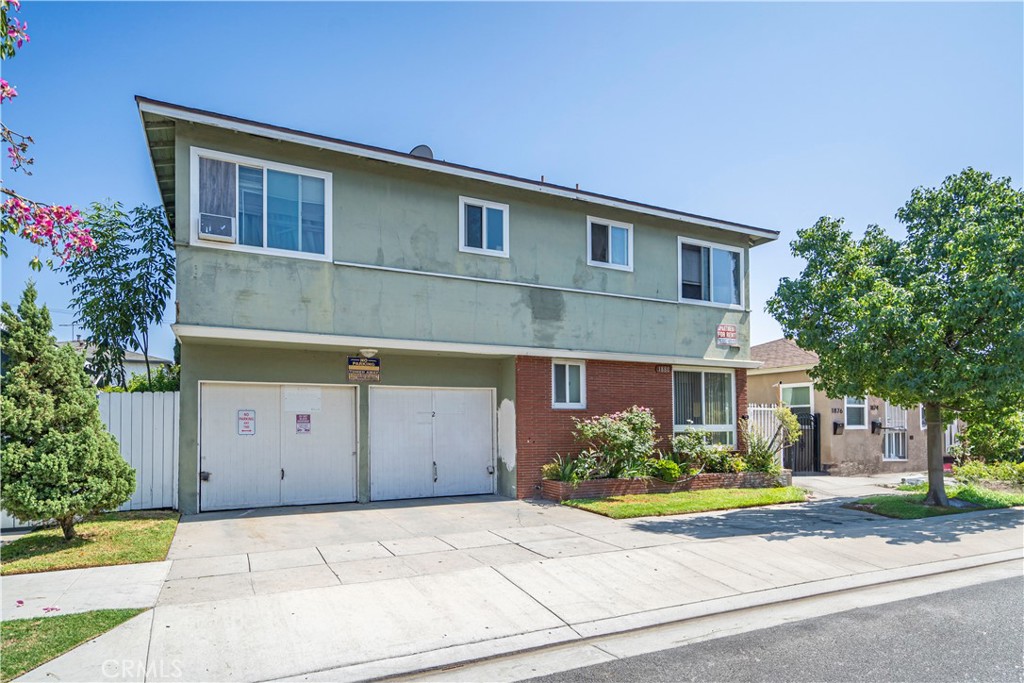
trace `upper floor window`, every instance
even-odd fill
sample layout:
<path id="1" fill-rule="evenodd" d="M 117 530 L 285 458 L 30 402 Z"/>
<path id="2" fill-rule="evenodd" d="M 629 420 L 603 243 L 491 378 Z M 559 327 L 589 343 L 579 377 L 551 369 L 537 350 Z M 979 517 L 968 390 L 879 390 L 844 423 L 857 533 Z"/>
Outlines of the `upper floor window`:
<path id="1" fill-rule="evenodd" d="M 716 371 L 682 370 L 676 369 L 673 374 L 674 431 L 693 429 L 709 432 L 709 440 L 713 443 L 731 445 L 735 444 L 735 386 L 733 371 Z"/>
<path id="2" fill-rule="evenodd" d="M 588 217 L 588 265 L 604 267 L 629 271 L 633 271 L 633 225 L 624 223 L 620 223 L 592 217 Z"/>
<path id="3" fill-rule="evenodd" d="M 853 429 L 861 429 L 867 427 L 867 412 L 866 399 L 863 397 L 845 397 L 844 402 L 845 422 L 846 428 Z"/>
<path id="4" fill-rule="evenodd" d="M 509 205 L 464 197 L 460 197 L 460 220 L 459 224 L 460 240 L 460 251 L 496 256 L 508 257 Z"/>
<path id="5" fill-rule="evenodd" d="M 331 220 L 330 214 L 331 174 L 297 167 L 193 148 L 192 153 L 192 193 L 193 233 L 195 240 L 246 251 L 275 252 L 315 258 L 330 258 Z"/>
<path id="6" fill-rule="evenodd" d="M 679 277 L 680 281 L 679 296 L 681 301 L 688 301 L 739 307 L 743 306 L 742 276 L 743 266 L 743 254 L 741 249 L 712 244 L 679 237 Z"/>
<path id="7" fill-rule="evenodd" d="M 552 366 L 553 392 L 553 406 L 557 408 L 585 408 L 586 401 L 585 376 L 585 363 L 581 361 L 570 361 L 554 360 Z"/>

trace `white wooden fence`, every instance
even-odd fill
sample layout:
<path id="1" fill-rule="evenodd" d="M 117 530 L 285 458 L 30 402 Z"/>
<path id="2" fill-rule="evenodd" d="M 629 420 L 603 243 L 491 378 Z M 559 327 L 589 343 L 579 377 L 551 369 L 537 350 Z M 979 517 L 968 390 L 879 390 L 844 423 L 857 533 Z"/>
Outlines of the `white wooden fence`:
<path id="1" fill-rule="evenodd" d="M 131 499 L 118 509 L 135 510 L 177 507 L 178 418 L 179 414 L 179 392 L 102 393 L 98 394 L 101 419 L 119 443 L 122 457 L 136 470 L 136 487 Z M 0 526 L 4 529 L 22 525 L 4 511 L 0 517 Z"/>

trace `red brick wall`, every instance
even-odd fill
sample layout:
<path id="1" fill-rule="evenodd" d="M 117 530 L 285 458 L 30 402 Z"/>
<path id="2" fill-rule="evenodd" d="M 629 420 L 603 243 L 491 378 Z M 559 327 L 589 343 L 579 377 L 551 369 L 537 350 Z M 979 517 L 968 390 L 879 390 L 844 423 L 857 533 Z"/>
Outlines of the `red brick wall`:
<path id="1" fill-rule="evenodd" d="M 748 409 L 749 405 L 748 400 L 747 373 L 747 369 L 735 369 L 735 381 L 737 408 L 737 417 L 741 419 L 749 417 Z M 737 421 L 737 437 L 739 450 L 745 450 L 746 445 L 744 442 Z"/>
<path id="2" fill-rule="evenodd" d="M 656 364 L 588 360 L 586 364 L 586 410 L 552 409 L 552 362 L 550 358 L 519 356 L 516 360 L 516 430 L 517 494 L 519 498 L 540 497 L 540 467 L 554 458 L 555 454 L 577 454 L 581 448 L 572 438 L 573 416 L 582 419 L 606 413 L 612 413 L 637 405 L 651 409 L 660 427 L 658 435 L 662 440 L 657 446 L 668 451 L 673 427 L 672 372 L 658 373 Z"/>
<path id="3" fill-rule="evenodd" d="M 672 483 L 651 478 L 635 479 L 602 479 L 583 481 L 574 486 L 563 482 L 544 480 L 542 484 L 544 497 L 551 500 L 561 501 L 570 499 L 591 498 L 652 493 L 665 493 L 722 488 L 768 488 L 792 485 L 792 471 L 784 470 L 779 476 L 758 472 L 726 473 L 704 473 Z"/>

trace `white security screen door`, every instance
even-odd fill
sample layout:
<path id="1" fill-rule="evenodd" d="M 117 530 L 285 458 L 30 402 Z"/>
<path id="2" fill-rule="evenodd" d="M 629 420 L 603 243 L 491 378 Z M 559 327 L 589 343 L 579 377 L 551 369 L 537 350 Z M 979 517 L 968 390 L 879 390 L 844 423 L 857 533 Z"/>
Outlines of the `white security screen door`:
<path id="1" fill-rule="evenodd" d="M 907 460 L 907 410 L 899 407 L 886 404 L 883 452 L 883 457 L 888 460 Z"/>

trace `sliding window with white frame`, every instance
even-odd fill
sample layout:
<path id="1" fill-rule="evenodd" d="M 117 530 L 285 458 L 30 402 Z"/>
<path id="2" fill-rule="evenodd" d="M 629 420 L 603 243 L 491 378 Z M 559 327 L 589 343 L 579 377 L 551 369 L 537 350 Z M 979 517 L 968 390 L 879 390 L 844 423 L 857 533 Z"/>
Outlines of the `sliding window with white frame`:
<path id="1" fill-rule="evenodd" d="M 265 253 L 329 261 L 332 257 L 332 173 L 194 147 L 190 151 L 190 168 L 191 244 L 257 253 Z"/>
<path id="2" fill-rule="evenodd" d="M 707 432 L 712 443 L 731 445 L 736 444 L 735 375 L 732 370 L 707 370 L 695 368 L 675 367 L 673 373 L 674 431 L 699 430 Z"/>

